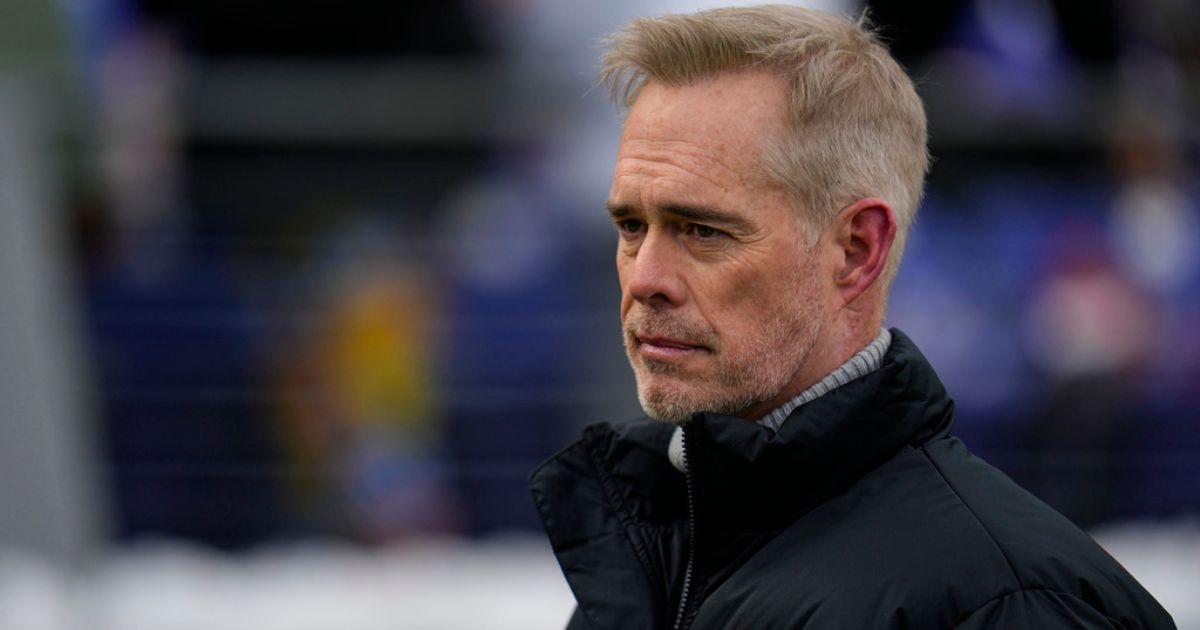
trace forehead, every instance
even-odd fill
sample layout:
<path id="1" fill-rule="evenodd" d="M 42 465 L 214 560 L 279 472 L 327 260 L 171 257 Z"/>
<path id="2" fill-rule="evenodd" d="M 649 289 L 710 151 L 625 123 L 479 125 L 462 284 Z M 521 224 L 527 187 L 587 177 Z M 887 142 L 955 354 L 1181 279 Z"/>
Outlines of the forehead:
<path id="1" fill-rule="evenodd" d="M 758 173 L 759 159 L 766 141 L 783 131 L 787 92 L 785 80 L 767 71 L 740 71 L 720 74 L 713 78 L 679 86 L 668 85 L 652 80 L 641 89 L 629 112 L 623 133 L 618 159 L 645 157 L 653 159 L 661 154 L 669 154 L 693 167 L 711 169 L 715 176 L 745 178 Z"/>

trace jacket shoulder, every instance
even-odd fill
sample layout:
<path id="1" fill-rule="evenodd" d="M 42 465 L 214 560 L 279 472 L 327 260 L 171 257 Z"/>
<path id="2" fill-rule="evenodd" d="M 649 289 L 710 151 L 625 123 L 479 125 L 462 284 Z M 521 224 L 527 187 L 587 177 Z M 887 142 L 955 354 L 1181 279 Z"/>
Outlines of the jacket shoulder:
<path id="1" fill-rule="evenodd" d="M 1171 618 L 1154 599 L 1125 569 L 1089 536 L 1065 517 L 1018 485 L 1001 472 L 975 456 L 956 438 L 934 440 L 920 449 L 944 482 L 974 519 L 1006 562 L 1018 588 L 990 602 L 994 610 L 983 618 L 1012 616 L 1042 610 L 1051 615 L 1070 610 L 1081 618 L 1088 616 L 1080 607 L 1091 607 L 1099 619 L 1108 619 L 1117 627 L 1146 628 L 1175 628 Z M 1108 627 L 1082 623 L 1080 627 Z"/>
<path id="2" fill-rule="evenodd" d="M 1076 628 L 1086 630 L 1116 630 L 1127 627 L 1118 621 L 1108 618 L 1079 598 L 1062 592 L 1035 588 L 1010 592 L 991 600 L 973 612 L 954 628 L 958 630 L 971 630 L 1021 628 Z"/>
<path id="3" fill-rule="evenodd" d="M 933 467 L 919 448 L 907 447 L 842 493 L 797 520 L 762 547 L 713 595 L 713 600 L 738 604 L 710 617 L 714 623 L 700 627 L 936 628 L 948 628 L 999 593 L 1020 589 L 1003 554 Z"/>
<path id="4" fill-rule="evenodd" d="M 1130 628 L 1174 628 L 1169 617 L 1121 567 L 1075 526 L 973 455 L 955 438 L 941 438 L 921 445 L 907 447 L 843 493 L 810 512 L 773 538 L 713 593 L 713 600 L 737 605 L 712 607 L 703 617 L 716 627 L 952 628 L 977 615 L 971 623 L 983 623 L 992 618 L 1015 618 L 1016 613 L 1053 615 L 1068 607 L 1082 618 L 1114 619 Z M 1037 590 L 1035 594 L 1005 599 L 1010 594 Z M 999 612 L 979 613 L 989 606 Z"/>

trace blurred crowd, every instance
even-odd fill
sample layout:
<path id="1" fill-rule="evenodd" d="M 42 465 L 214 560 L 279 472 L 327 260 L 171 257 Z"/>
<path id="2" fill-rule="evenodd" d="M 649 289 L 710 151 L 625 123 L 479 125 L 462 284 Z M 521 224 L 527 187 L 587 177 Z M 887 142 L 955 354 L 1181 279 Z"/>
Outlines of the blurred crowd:
<path id="1" fill-rule="evenodd" d="M 592 421 L 636 415 L 638 408 L 620 343 L 612 232 L 603 208 L 620 122 L 601 91 L 590 89 L 599 38 L 631 16 L 721 4 L 640 0 L 582 3 L 482 0 L 430 3 L 215 3 L 198 0 L 11 0 L 0 9 L 0 127 L 3 164 L 21 164 L 0 186 L 44 182 L 1 209 L 6 226 L 40 225 L 32 248 L 5 241 L 4 307 L 41 300 L 38 286 L 53 286 L 57 316 L 20 319 L 29 331 L 59 340 L 30 351 L 54 354 L 77 405 L 44 405 L 0 423 L 49 422 L 82 436 L 64 451 L 91 463 L 54 482 L 86 488 L 98 539 L 115 542 L 165 536 L 225 549 L 316 537 L 380 544 L 431 535 L 483 535 L 539 529 L 525 487 L 529 471 Z M 930 114 L 934 165 L 927 195 L 891 299 L 888 322 L 907 331 L 931 357 L 959 406 L 958 432 L 970 446 L 1083 526 L 1142 517 L 1174 517 L 1200 510 L 1200 192 L 1196 175 L 1200 8 L 1186 1 L 945 0 L 912 6 L 891 0 L 868 3 L 871 15 L 918 82 Z M 20 368 L 31 360 L 5 345 L 3 392 L 24 388 Z M 825 2 L 823 8 L 856 13 L 854 2 Z M 28 266 L 58 271 L 19 276 Z"/>

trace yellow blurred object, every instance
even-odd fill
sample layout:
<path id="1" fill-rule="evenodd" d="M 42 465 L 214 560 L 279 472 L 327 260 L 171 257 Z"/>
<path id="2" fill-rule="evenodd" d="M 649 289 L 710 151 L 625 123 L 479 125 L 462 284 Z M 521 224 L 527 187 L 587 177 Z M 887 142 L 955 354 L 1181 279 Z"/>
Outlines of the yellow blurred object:
<path id="1" fill-rule="evenodd" d="M 325 378 L 346 422 L 353 425 L 381 424 L 398 428 L 406 432 L 425 433 L 432 428 L 434 414 L 429 369 L 428 312 L 421 299 L 422 292 L 410 282 L 398 282 L 396 276 L 367 279 L 352 290 L 334 309 L 330 317 L 329 333 L 322 342 L 323 368 Z"/>

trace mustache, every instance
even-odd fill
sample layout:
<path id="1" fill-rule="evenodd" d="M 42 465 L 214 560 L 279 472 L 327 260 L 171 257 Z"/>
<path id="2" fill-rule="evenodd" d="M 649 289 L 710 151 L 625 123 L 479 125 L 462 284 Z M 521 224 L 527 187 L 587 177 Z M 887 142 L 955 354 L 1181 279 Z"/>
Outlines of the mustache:
<path id="1" fill-rule="evenodd" d="M 644 314 L 634 315 L 630 314 L 624 323 L 624 328 L 627 341 L 632 342 L 639 337 L 665 337 L 678 340 L 691 345 L 712 349 L 716 347 L 716 337 L 713 331 L 707 325 L 697 324 L 655 314 Z"/>

